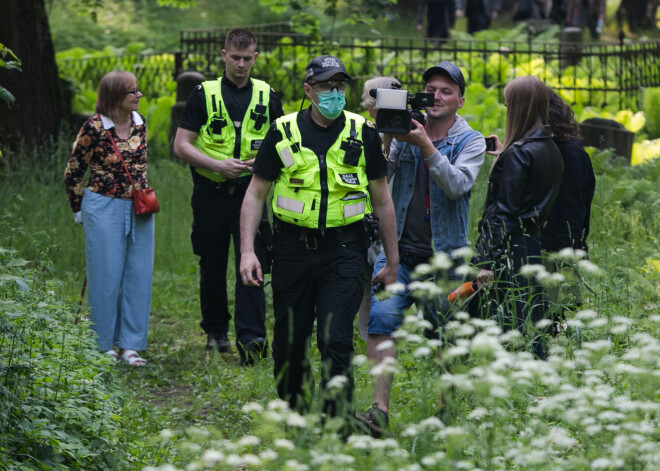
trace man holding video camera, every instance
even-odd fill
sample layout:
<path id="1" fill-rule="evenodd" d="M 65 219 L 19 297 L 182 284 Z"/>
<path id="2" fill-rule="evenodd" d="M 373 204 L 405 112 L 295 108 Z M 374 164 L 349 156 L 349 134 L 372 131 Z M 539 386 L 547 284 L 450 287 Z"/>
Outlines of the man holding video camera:
<path id="1" fill-rule="evenodd" d="M 259 286 L 263 281 L 261 265 L 254 252 L 254 237 L 265 201 L 274 183 L 272 203 L 274 238 L 272 277 L 274 319 L 273 356 L 278 395 L 301 412 L 309 411 L 314 385 L 308 350 L 316 321 L 316 335 L 322 361 L 323 411 L 332 416 L 352 415 L 352 390 L 353 321 L 363 295 L 367 244 L 364 230 L 372 212 L 379 220 L 378 231 L 388 258 L 372 281 L 390 285 L 396 278 L 398 260 L 393 206 L 387 187 L 387 162 L 381 147 L 381 139 L 372 123 L 359 115 L 344 111 L 345 95 L 351 79 L 342 62 L 334 56 L 324 55 L 315 58 L 307 65 L 303 86 L 305 95 L 311 102 L 310 108 L 278 118 L 269 131 L 256 157 L 253 178 L 246 193 L 241 214 L 241 277 L 246 286 Z M 324 388 L 330 379 L 339 376 L 334 389 Z"/>
<path id="2" fill-rule="evenodd" d="M 400 260 L 397 282 L 407 286 L 412 280 L 411 275 L 418 264 L 427 262 L 435 252 L 443 252 L 449 255 L 456 249 L 467 247 L 468 216 L 471 190 L 483 161 L 486 148 L 484 137 L 472 129 L 456 112 L 464 105 L 465 82 L 462 72 L 455 64 L 444 61 L 424 71 L 425 92 L 433 94 L 433 103 L 425 108 L 426 118 L 425 126 L 413 118 L 411 132 L 396 135 L 389 154 L 393 201 L 396 215 L 398 244 Z M 387 363 L 395 358 L 393 334 L 401 325 L 403 314 L 415 301 L 406 287 L 381 302 L 372 291 L 372 303 L 368 326 L 367 355 L 373 364 Z M 357 417 L 374 436 L 381 437 L 389 424 L 388 407 L 393 374 L 385 372 L 372 378 L 374 390 L 374 405 Z M 387 254 L 381 253 L 374 267 L 375 273 L 387 262 Z M 424 310 L 434 319 L 438 309 L 424 301 Z M 450 278 L 460 278 L 450 270 Z M 389 90 L 386 95 L 394 94 Z"/>

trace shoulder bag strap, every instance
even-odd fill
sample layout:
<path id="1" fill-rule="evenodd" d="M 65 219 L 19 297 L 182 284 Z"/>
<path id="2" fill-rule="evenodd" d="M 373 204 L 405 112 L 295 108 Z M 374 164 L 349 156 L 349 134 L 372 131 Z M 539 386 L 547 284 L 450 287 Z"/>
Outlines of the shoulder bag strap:
<path id="1" fill-rule="evenodd" d="M 133 188 L 135 190 L 135 186 L 132 179 L 129 171 L 126 165 L 120 150 L 118 148 L 113 137 L 112 136 L 111 132 L 108 128 L 108 134 L 111 143 L 115 152 L 119 155 L 122 162 L 124 168 L 126 172 L 130 183 Z"/>

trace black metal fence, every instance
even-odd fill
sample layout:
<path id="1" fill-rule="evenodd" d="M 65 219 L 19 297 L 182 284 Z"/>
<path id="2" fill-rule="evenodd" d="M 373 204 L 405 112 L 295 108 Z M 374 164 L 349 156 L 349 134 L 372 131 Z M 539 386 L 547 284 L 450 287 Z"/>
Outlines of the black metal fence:
<path id="1" fill-rule="evenodd" d="M 638 108 L 641 88 L 660 86 L 660 40 L 623 44 L 540 42 L 530 36 L 528 41 L 444 40 L 428 40 L 417 38 L 339 37 L 315 39 L 288 31 L 286 22 L 275 25 L 252 25 L 248 27 L 257 36 L 260 55 L 252 73 L 267 81 L 288 99 L 302 99 L 301 83 L 307 61 L 317 54 L 332 54 L 341 58 L 350 73 L 360 81 L 376 75 L 390 75 L 396 77 L 409 89 L 419 91 L 422 86 L 421 74 L 428 66 L 443 60 L 450 60 L 464 69 L 468 83 L 480 83 L 486 87 L 495 87 L 501 91 L 510 80 L 521 75 L 535 74 L 554 89 L 564 91 L 563 95 L 574 103 L 602 106 L 613 102 L 620 107 Z M 228 28 L 188 30 L 180 33 L 181 52 L 176 54 L 176 71 L 195 69 L 210 77 L 216 76 L 223 69 L 220 54 Z M 358 95 L 362 90 L 354 90 Z"/>
<path id="2" fill-rule="evenodd" d="M 254 75 L 267 81 L 281 93 L 284 101 L 301 100 L 303 92 L 301 84 L 305 66 L 310 58 L 319 54 L 331 54 L 339 56 L 356 80 L 361 81 L 376 75 L 390 75 L 396 77 L 411 91 L 420 91 L 422 86 L 421 74 L 429 66 L 442 60 L 450 60 L 463 68 L 469 85 L 477 83 L 500 90 L 512 79 L 521 75 L 535 74 L 555 90 L 560 90 L 568 101 L 585 105 L 603 106 L 608 103 L 624 108 L 638 109 L 640 102 L 640 90 L 644 87 L 660 86 L 660 40 L 617 45 L 526 41 L 433 41 L 416 38 L 340 37 L 315 39 L 288 31 L 289 23 L 248 26 L 258 38 L 259 57 L 253 70 Z M 95 90 L 99 80 L 106 71 L 119 68 L 136 73 L 141 90 L 150 98 L 172 93 L 175 88 L 174 79 L 182 70 L 198 70 L 210 78 L 222 73 L 223 65 L 220 54 L 228 28 L 181 31 L 181 51 L 172 53 L 143 54 L 63 60 L 58 61 L 60 74 L 75 84 Z M 356 105 L 360 100 L 361 87 L 352 87 L 348 98 L 349 104 Z"/>

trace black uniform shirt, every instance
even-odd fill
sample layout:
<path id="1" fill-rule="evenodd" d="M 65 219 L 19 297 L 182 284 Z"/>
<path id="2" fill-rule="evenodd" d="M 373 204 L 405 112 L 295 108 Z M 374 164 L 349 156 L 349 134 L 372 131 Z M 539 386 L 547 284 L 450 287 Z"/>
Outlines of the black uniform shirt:
<path id="1" fill-rule="evenodd" d="M 302 137 L 302 146 L 311 149 L 317 155 L 325 155 L 341 133 L 345 125 L 345 116 L 344 112 L 331 126 L 324 128 L 312 120 L 310 108 L 298 113 L 296 120 Z M 275 181 L 283 168 L 283 164 L 275 147 L 276 143 L 282 140 L 282 136 L 273 123 L 260 148 L 253 167 L 254 173 L 260 177 L 270 181 Z M 380 136 L 372 124 L 364 123 L 362 135 L 366 165 L 366 172 L 368 180 L 376 180 L 387 176 L 387 161 L 382 149 L 382 145 Z"/>
<path id="2" fill-rule="evenodd" d="M 230 80 L 225 78 L 221 83 L 222 99 L 231 121 L 241 123 L 251 101 L 252 95 L 252 82 L 248 81 L 246 86 L 239 88 Z M 208 119 L 204 89 L 199 84 L 190 94 L 179 122 L 178 127 L 197 133 L 206 123 Z M 269 100 L 269 115 L 271 123 L 284 114 L 281 102 L 275 91 L 271 89 Z M 240 134 L 236 133 L 236 142 L 234 153 L 235 158 L 240 158 Z"/>

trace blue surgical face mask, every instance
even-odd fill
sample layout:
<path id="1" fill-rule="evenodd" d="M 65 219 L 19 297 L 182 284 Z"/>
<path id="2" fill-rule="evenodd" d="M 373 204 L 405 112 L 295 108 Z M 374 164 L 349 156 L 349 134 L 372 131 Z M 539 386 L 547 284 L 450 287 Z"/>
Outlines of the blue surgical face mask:
<path id="1" fill-rule="evenodd" d="M 340 115 L 346 103 L 345 96 L 345 91 L 339 91 L 335 88 L 330 91 L 323 91 L 317 92 L 312 89 L 319 99 L 318 105 L 314 104 L 317 108 L 321 115 L 328 119 L 335 119 Z"/>

